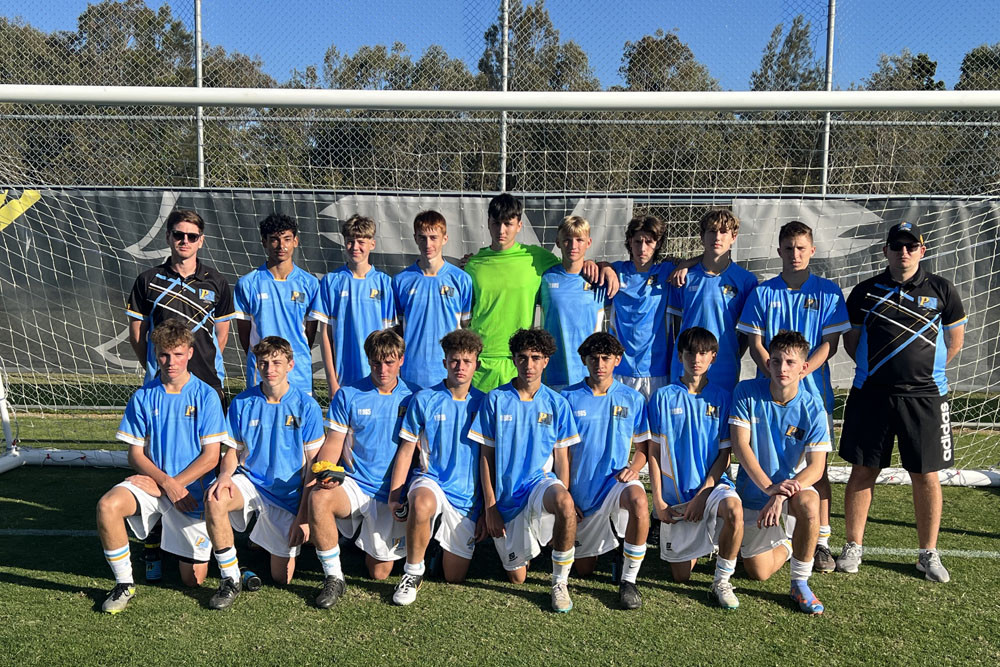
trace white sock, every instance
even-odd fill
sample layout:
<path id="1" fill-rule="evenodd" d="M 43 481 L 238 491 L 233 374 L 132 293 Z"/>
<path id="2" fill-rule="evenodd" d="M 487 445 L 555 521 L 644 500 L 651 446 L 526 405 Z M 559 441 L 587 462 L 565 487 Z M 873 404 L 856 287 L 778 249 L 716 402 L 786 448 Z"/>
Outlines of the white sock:
<path id="1" fill-rule="evenodd" d="M 575 557 L 575 547 L 571 547 L 568 551 L 559 551 L 553 550 L 551 555 L 552 561 L 552 583 L 566 582 Z"/>
<path id="2" fill-rule="evenodd" d="M 637 576 L 647 549 L 646 544 L 636 545 L 625 542 L 623 544 L 623 553 L 624 557 L 623 570 L 621 574 L 621 581 L 625 582 L 636 583 Z"/>
<path id="3" fill-rule="evenodd" d="M 340 558 L 340 550 L 339 545 L 329 550 L 323 550 L 317 549 L 316 554 L 320 561 L 324 572 L 324 576 L 332 576 L 340 579 L 344 579 Z"/>
<path id="4" fill-rule="evenodd" d="M 804 582 L 808 580 L 812 573 L 813 565 L 813 560 L 801 561 L 793 557 L 791 560 L 791 578 L 792 582 L 800 581 Z"/>
<path id="5" fill-rule="evenodd" d="M 785 561 L 792 559 L 793 555 L 793 549 L 792 545 L 791 540 L 785 539 L 781 541 L 780 545 L 786 548 L 787 554 Z"/>
<path id="6" fill-rule="evenodd" d="M 735 571 L 736 559 L 725 559 L 720 556 L 716 558 L 716 566 L 713 584 L 727 583 Z"/>
<path id="7" fill-rule="evenodd" d="M 225 578 L 229 578 L 236 582 L 240 580 L 240 573 L 235 545 L 223 550 L 215 550 L 214 554 L 220 570 L 221 577 Z"/>
<path id="8" fill-rule="evenodd" d="M 415 576 L 422 576 L 425 572 L 425 564 L 423 560 L 418 563 L 411 564 L 408 560 L 404 565 L 404 573 L 409 574 Z"/>
<path id="9" fill-rule="evenodd" d="M 112 570 L 116 583 L 125 583 L 130 584 L 134 583 L 131 560 L 130 559 L 130 548 L 127 542 L 125 546 L 117 549 L 104 550 L 104 555 L 108 563 Z"/>
<path id="10" fill-rule="evenodd" d="M 829 525 L 821 525 L 820 527 L 818 540 L 817 544 L 826 548 L 829 549 L 829 539 L 831 535 L 831 529 Z"/>

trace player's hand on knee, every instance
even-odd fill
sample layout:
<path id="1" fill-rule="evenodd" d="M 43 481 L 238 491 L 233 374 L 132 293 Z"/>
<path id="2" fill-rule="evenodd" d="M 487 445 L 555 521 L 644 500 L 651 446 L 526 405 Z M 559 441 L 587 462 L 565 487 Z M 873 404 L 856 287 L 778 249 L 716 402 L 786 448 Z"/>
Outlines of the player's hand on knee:
<path id="1" fill-rule="evenodd" d="M 231 476 L 224 472 L 209 488 L 207 492 L 207 498 L 218 501 L 229 500 L 233 498 L 233 485 Z"/>
<path id="2" fill-rule="evenodd" d="M 698 493 L 688 504 L 685 511 L 683 517 L 685 521 L 694 522 L 698 522 L 703 518 L 705 506 L 707 502 L 708 496 L 711 492 L 710 488 Z"/>
<path id="3" fill-rule="evenodd" d="M 303 545 L 309 538 L 309 522 L 301 523 L 297 520 L 292 523 L 289 533 L 288 540 L 288 547 L 295 547 Z"/>
<path id="4" fill-rule="evenodd" d="M 154 497 L 161 497 L 161 489 L 152 478 L 146 475 L 138 474 L 129 477 L 125 480 L 144 492 Z"/>
<path id="5" fill-rule="evenodd" d="M 189 511 L 193 510 L 197 507 L 197 503 L 186 488 L 183 486 L 172 477 L 167 477 L 162 485 L 162 489 L 166 493 L 169 500 L 181 511 Z"/>
<path id="6" fill-rule="evenodd" d="M 505 536 L 505 530 L 502 517 L 495 505 L 487 508 L 485 512 L 487 528 L 488 532 L 491 537 L 497 538 Z"/>
<path id="7" fill-rule="evenodd" d="M 633 481 L 639 478 L 639 474 L 635 471 L 630 468 L 626 467 L 619 471 L 615 478 L 620 482 L 625 483 Z"/>
<path id="8" fill-rule="evenodd" d="M 768 501 L 760 512 L 758 518 L 757 526 L 761 528 L 764 528 L 778 525 L 781 514 L 784 501 L 784 496 L 778 495 L 774 495 Z"/>
<path id="9" fill-rule="evenodd" d="M 474 539 L 477 543 L 490 536 L 487 528 L 485 516 L 484 514 L 480 514 L 479 518 L 477 519 L 474 534 Z"/>
<path id="10" fill-rule="evenodd" d="M 777 495 L 783 496 L 789 498 L 795 495 L 801 491 L 801 485 L 796 479 L 787 479 L 770 486 L 767 493 L 772 496 Z"/>
<path id="11" fill-rule="evenodd" d="M 395 500 L 389 500 L 389 506 L 391 511 L 396 522 L 406 523 L 408 518 L 408 514 L 403 514 L 402 511 L 404 504 L 397 499 Z"/>

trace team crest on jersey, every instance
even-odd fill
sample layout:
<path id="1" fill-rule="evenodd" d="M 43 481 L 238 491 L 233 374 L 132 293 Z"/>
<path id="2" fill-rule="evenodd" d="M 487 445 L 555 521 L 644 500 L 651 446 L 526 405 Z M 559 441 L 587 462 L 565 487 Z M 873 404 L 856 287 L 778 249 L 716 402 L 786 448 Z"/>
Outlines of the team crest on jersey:
<path id="1" fill-rule="evenodd" d="M 623 419 L 627 418 L 629 413 L 628 407 L 624 406 L 618 406 L 616 405 L 612 407 L 612 417 L 616 418 Z"/>
<path id="2" fill-rule="evenodd" d="M 918 305 L 921 307 L 932 310 L 936 310 L 938 307 L 938 300 L 936 297 L 920 296 L 918 299 Z"/>
<path id="3" fill-rule="evenodd" d="M 542 425 L 551 426 L 553 422 L 553 415 L 550 413 L 539 412 L 537 423 Z"/>
<path id="4" fill-rule="evenodd" d="M 584 281 L 583 287 L 584 291 L 592 291 L 593 289 L 593 285 L 589 282 Z"/>
<path id="5" fill-rule="evenodd" d="M 454 286 L 442 285 L 439 290 L 440 296 L 446 298 L 450 298 L 454 297 L 455 291 Z"/>
<path id="6" fill-rule="evenodd" d="M 195 544 L 194 545 L 195 547 L 199 547 L 206 543 L 206 539 L 203 536 L 199 536 L 196 540 Z"/>
<path id="7" fill-rule="evenodd" d="M 712 405 L 710 404 L 706 406 L 705 416 L 718 419 L 718 406 Z"/>
<path id="8" fill-rule="evenodd" d="M 730 299 L 736 297 L 738 293 L 736 286 L 729 284 L 722 284 L 721 289 L 723 296 Z"/>
<path id="9" fill-rule="evenodd" d="M 286 415 L 285 426 L 290 428 L 298 429 L 300 425 L 300 420 L 298 416 L 292 415 Z"/>
<path id="10" fill-rule="evenodd" d="M 808 297 L 810 298 L 806 298 L 803 304 L 803 308 L 809 310 L 819 310 L 820 306 L 819 300 L 813 297 Z"/>
<path id="11" fill-rule="evenodd" d="M 800 428 L 790 424 L 785 433 L 785 437 L 793 437 L 800 440 L 804 438 L 805 434 L 804 430 Z"/>
<path id="12" fill-rule="evenodd" d="M 517 556 L 516 552 L 510 552 L 508 555 L 508 561 L 512 562 L 516 560 Z"/>
<path id="13" fill-rule="evenodd" d="M 402 417 L 404 417 L 407 409 L 405 405 L 399 405 L 397 411 L 397 416 L 401 418 Z"/>
<path id="14" fill-rule="evenodd" d="M 190 405 L 186 406 L 184 416 L 190 418 L 196 417 L 197 411 L 196 406 Z"/>
<path id="15" fill-rule="evenodd" d="M 291 291 L 291 301 L 297 303 L 305 303 L 305 293 L 297 291 Z"/>
<path id="16" fill-rule="evenodd" d="M 210 302 L 214 302 L 216 297 L 216 293 L 212 290 L 206 289 L 199 289 L 199 299 L 203 301 Z"/>
<path id="17" fill-rule="evenodd" d="M 372 299 L 379 299 L 381 294 L 380 290 L 373 288 L 370 291 L 369 297 Z"/>
<path id="18" fill-rule="evenodd" d="M 651 275 L 647 278 L 646 282 L 646 286 L 654 286 L 658 284 L 658 276 L 656 275 Z"/>

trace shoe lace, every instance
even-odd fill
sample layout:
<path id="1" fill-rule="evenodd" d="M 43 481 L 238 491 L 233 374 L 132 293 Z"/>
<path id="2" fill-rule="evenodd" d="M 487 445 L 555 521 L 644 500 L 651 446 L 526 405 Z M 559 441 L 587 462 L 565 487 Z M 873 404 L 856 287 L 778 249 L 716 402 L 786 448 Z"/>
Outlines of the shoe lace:
<path id="1" fill-rule="evenodd" d="M 846 555 L 853 558 L 857 558 L 861 557 L 863 549 L 861 545 L 854 543 L 848 543 L 845 548 L 846 548 Z"/>
<path id="2" fill-rule="evenodd" d="M 926 566 L 933 567 L 941 567 L 942 565 L 939 553 L 935 550 L 930 550 L 924 553 L 924 559 Z"/>
<path id="3" fill-rule="evenodd" d="M 404 590 L 410 588 L 416 588 L 417 584 L 417 577 L 408 573 L 403 573 L 399 584 L 398 585 L 399 589 Z"/>
<path id="4" fill-rule="evenodd" d="M 723 594 L 731 593 L 734 591 L 734 587 L 732 583 L 728 581 L 716 583 L 715 585 L 716 591 Z"/>
<path id="5" fill-rule="evenodd" d="M 122 596 L 127 594 L 132 585 L 127 583 L 117 583 L 113 588 L 110 594 L 110 598 L 113 600 L 117 600 Z"/>
<path id="6" fill-rule="evenodd" d="M 222 593 L 227 591 L 231 591 L 235 592 L 237 587 L 234 580 L 229 577 L 224 577 L 220 583 L 219 592 Z"/>

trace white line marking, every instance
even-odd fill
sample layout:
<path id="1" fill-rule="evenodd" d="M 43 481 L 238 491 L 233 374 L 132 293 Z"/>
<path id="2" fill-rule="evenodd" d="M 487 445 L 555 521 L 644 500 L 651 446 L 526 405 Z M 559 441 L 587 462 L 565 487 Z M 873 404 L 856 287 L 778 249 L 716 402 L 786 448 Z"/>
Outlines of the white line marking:
<path id="1" fill-rule="evenodd" d="M 940 556 L 964 558 L 1000 559 L 1000 552 L 984 550 L 973 550 L 939 549 Z M 885 547 L 873 547 L 863 546 L 863 554 L 870 555 L 907 556 L 917 557 L 919 553 L 918 549 L 897 548 Z"/>
<path id="2" fill-rule="evenodd" d="M 73 530 L 51 529 L 0 529 L 0 536 L 11 536 L 15 537 L 34 536 L 50 536 L 91 537 L 97 537 L 97 530 Z"/>

